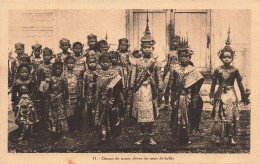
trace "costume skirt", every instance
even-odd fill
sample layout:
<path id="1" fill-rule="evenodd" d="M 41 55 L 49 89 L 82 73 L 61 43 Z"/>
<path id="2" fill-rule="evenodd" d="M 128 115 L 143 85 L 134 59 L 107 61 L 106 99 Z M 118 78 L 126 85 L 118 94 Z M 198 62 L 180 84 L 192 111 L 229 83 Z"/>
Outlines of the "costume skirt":
<path id="1" fill-rule="evenodd" d="M 134 93 L 133 105 L 132 116 L 137 119 L 138 122 L 153 122 L 154 120 L 154 113 L 153 104 L 152 91 L 151 85 L 149 80 L 148 80 L 144 82 L 143 83 L 141 87 L 140 87 L 136 93 Z"/>
<path id="2" fill-rule="evenodd" d="M 236 120 L 238 120 L 238 115 L 239 111 L 238 106 L 238 99 L 235 90 L 233 86 L 229 86 L 224 89 L 223 87 L 222 89 L 222 93 L 219 99 L 214 100 L 213 113 L 214 123 L 212 131 L 212 134 L 218 136 L 222 138 L 227 136 L 231 136 L 236 133 Z"/>

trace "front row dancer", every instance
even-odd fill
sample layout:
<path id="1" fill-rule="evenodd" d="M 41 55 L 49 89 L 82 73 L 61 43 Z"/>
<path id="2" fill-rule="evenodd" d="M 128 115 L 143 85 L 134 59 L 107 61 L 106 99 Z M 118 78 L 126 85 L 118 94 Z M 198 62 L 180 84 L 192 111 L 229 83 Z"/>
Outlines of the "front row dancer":
<path id="1" fill-rule="evenodd" d="M 157 62 L 157 58 L 154 58 L 153 53 L 155 41 L 152 38 L 151 34 L 149 30 L 148 22 L 147 20 L 147 24 L 144 36 L 141 40 L 141 46 L 142 56 L 139 60 L 133 67 L 131 77 L 131 81 L 130 85 L 132 88 L 128 91 L 132 92 L 132 102 L 131 116 L 136 119 L 139 124 L 141 133 L 141 139 L 140 139 L 134 143 L 138 145 L 141 144 L 148 138 L 149 144 L 153 145 L 157 144 L 156 143 L 153 138 L 153 123 L 155 119 L 158 115 L 157 106 L 158 108 L 158 98 L 162 97 L 162 81 L 161 70 Z"/>
<path id="2" fill-rule="evenodd" d="M 226 46 L 223 49 L 219 51 L 219 57 L 223 64 L 223 65 L 219 67 L 214 71 L 210 93 L 211 102 L 213 106 L 212 116 L 214 120 L 213 130 L 212 128 L 213 140 L 217 143 L 222 143 L 225 138 L 228 138 L 228 144 L 235 145 L 236 143 L 233 138 L 236 133 L 236 126 L 239 116 L 238 99 L 234 87 L 234 81 L 236 80 L 241 93 L 242 100 L 246 106 L 249 102 L 248 98 L 249 94 L 245 92 L 242 82 L 242 78 L 238 69 L 231 65 L 233 61 L 235 52 L 230 46 L 230 28 L 228 32 L 228 37 L 226 42 Z M 219 87 L 215 93 L 215 87 L 219 80 Z"/>
<path id="3" fill-rule="evenodd" d="M 172 136 L 178 138 L 180 144 L 191 144 L 190 136 L 193 131 L 198 130 L 198 125 L 202 108 L 201 106 L 203 102 L 199 94 L 200 89 L 204 81 L 203 77 L 200 73 L 193 65 L 190 61 L 192 53 L 188 45 L 188 41 L 182 40 L 177 50 L 179 62 L 179 64 L 174 67 L 171 67 L 170 72 L 170 85 L 172 93 L 171 98 L 172 96 L 172 107 L 173 105 L 172 112 L 171 121 L 170 125 L 172 129 Z"/>
<path id="4" fill-rule="evenodd" d="M 120 126 L 120 119 L 121 121 L 120 114 L 122 109 L 123 109 L 121 104 L 122 100 L 122 79 L 118 71 L 110 68 L 111 64 L 109 54 L 104 53 L 100 56 L 99 61 L 101 68 L 98 72 L 97 79 L 97 93 L 96 112 L 95 117 L 98 137 L 101 144 L 107 142 L 112 138 L 115 138 L 121 134 L 122 130 Z"/>

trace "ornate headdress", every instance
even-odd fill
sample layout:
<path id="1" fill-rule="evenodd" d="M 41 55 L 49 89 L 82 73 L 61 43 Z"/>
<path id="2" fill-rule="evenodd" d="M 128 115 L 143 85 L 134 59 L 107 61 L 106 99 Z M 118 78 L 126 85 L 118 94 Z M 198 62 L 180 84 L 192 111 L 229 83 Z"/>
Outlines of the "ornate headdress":
<path id="1" fill-rule="evenodd" d="M 59 41 L 60 44 L 64 43 L 68 43 L 69 47 L 71 46 L 70 41 L 68 39 L 64 38 Z"/>
<path id="2" fill-rule="evenodd" d="M 15 44 L 15 48 L 16 50 L 19 46 L 20 47 L 24 48 L 24 44 L 20 42 L 19 42 Z"/>
<path id="3" fill-rule="evenodd" d="M 100 46 L 103 45 L 108 45 L 107 41 L 105 40 L 102 40 L 98 41 L 98 43 Z"/>
<path id="4" fill-rule="evenodd" d="M 53 52 L 50 48 L 46 47 L 43 49 L 43 53 L 48 52 L 51 54 L 53 54 Z"/>
<path id="5" fill-rule="evenodd" d="M 235 51 L 233 51 L 230 45 L 231 45 L 230 36 L 230 32 L 231 34 L 230 29 L 230 25 L 228 31 L 228 36 L 226 41 L 225 44 L 226 44 L 224 48 L 218 52 L 218 55 L 220 59 L 224 53 L 225 52 L 230 52 L 233 57 L 235 53 Z"/>
<path id="6" fill-rule="evenodd" d="M 188 42 L 188 38 L 186 41 L 186 39 L 182 37 L 182 38 L 179 43 L 179 47 L 177 49 L 178 54 L 180 54 L 182 52 L 187 52 L 187 55 L 191 55 L 190 56 L 194 53 L 193 52 L 190 48 Z"/>
<path id="7" fill-rule="evenodd" d="M 29 58 L 28 54 L 24 53 L 20 56 L 20 60 L 30 60 L 30 56 Z"/>
<path id="8" fill-rule="evenodd" d="M 106 40 L 101 40 L 97 42 L 97 46 L 99 51 L 102 51 L 99 49 L 103 46 L 107 46 L 109 49 L 110 47 Z"/>
<path id="9" fill-rule="evenodd" d="M 180 42 L 180 36 L 176 35 L 175 34 L 172 38 L 172 41 Z"/>
<path id="10" fill-rule="evenodd" d="M 147 12 L 147 18 L 146 23 L 147 21 L 146 28 L 144 34 L 144 35 L 141 40 L 141 45 L 146 44 L 154 45 L 156 43 L 153 39 L 149 30 L 149 22 L 148 24 L 149 20 L 148 15 L 148 9 Z"/>
<path id="11" fill-rule="evenodd" d="M 118 46 L 118 50 L 123 52 L 126 51 L 124 52 L 128 51 L 128 49 L 130 46 L 131 45 L 127 42 L 129 42 L 127 38 L 122 38 L 118 40 L 118 44 L 119 42 Z M 122 45 L 122 44 L 126 45 L 126 50 L 122 50 L 124 51 L 120 50 L 120 45 Z"/>
<path id="12" fill-rule="evenodd" d="M 41 50 L 42 49 L 42 45 L 38 43 L 37 43 L 33 45 L 32 46 L 32 50 Z"/>
<path id="13" fill-rule="evenodd" d="M 118 40 L 119 44 L 126 43 L 124 44 L 128 44 L 128 39 L 126 38 L 122 38 Z"/>
<path id="14" fill-rule="evenodd" d="M 76 45 L 81 45 L 83 49 L 84 46 L 81 42 L 77 41 L 75 42 L 74 42 L 72 47 L 74 48 Z"/>
<path id="15" fill-rule="evenodd" d="M 116 56 L 118 59 L 119 55 L 118 51 L 113 50 L 111 51 L 110 51 L 109 55 L 112 56 Z"/>
<path id="16" fill-rule="evenodd" d="M 92 40 L 97 41 L 97 36 L 91 33 L 91 34 L 87 36 L 88 41 L 89 40 Z"/>

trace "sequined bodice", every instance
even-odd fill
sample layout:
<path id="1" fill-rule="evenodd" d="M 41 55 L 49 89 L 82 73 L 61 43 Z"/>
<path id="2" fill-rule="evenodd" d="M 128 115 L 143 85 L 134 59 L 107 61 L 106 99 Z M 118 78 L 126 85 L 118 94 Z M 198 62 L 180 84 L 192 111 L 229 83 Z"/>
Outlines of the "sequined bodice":
<path id="1" fill-rule="evenodd" d="M 78 84 L 78 76 L 72 71 L 70 71 L 66 70 L 64 76 L 65 74 L 66 79 L 67 77 L 68 85 L 69 93 L 76 93 L 76 89 Z"/>
<path id="2" fill-rule="evenodd" d="M 51 86 L 51 87 L 53 91 L 54 92 L 58 92 L 59 93 L 63 92 L 63 80 L 64 80 L 62 76 L 56 77 L 57 76 L 53 76 L 51 79 L 51 83 L 52 81 Z"/>
<path id="3" fill-rule="evenodd" d="M 45 75 L 45 78 L 50 78 L 52 73 L 52 64 L 47 64 L 43 63 L 39 65 L 39 69 L 42 69 Z"/>
<path id="4" fill-rule="evenodd" d="M 238 69 L 237 69 L 234 67 L 233 66 L 229 67 L 220 66 L 220 67 L 216 69 L 213 75 L 216 78 L 218 78 L 220 86 L 225 80 L 225 84 L 231 86 L 235 85 L 234 84 L 234 82 L 236 78 L 240 79 L 241 77 L 239 73 Z"/>
<path id="5" fill-rule="evenodd" d="M 85 57 L 81 56 L 78 57 L 74 56 L 76 60 L 74 70 L 79 71 L 80 71 L 80 72 L 85 70 L 86 68 L 85 69 L 86 65 L 86 61 L 85 63 L 86 60 Z"/>

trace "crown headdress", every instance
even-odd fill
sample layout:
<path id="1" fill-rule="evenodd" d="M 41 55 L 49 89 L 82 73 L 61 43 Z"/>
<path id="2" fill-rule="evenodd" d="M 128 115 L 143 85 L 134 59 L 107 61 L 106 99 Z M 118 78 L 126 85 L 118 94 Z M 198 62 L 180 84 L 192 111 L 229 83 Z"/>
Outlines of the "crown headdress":
<path id="1" fill-rule="evenodd" d="M 223 54 L 225 52 L 230 52 L 232 56 L 235 54 L 235 51 L 233 51 L 230 45 L 231 45 L 230 36 L 230 32 L 231 34 L 230 29 L 230 25 L 228 31 L 228 36 L 226 42 L 225 40 L 225 44 L 226 44 L 224 48 L 218 52 L 218 56 L 220 57 L 222 53 Z"/>
<path id="2" fill-rule="evenodd" d="M 37 43 L 33 45 L 32 46 L 32 50 L 37 50 L 42 49 L 42 45 L 38 43 Z"/>
<path id="3" fill-rule="evenodd" d="M 186 51 L 188 55 L 192 55 L 193 53 L 193 52 L 190 48 L 188 42 L 188 36 L 186 41 L 186 39 L 182 37 L 180 40 L 179 44 L 178 49 L 177 48 L 178 53 L 185 51 Z"/>
<path id="4" fill-rule="evenodd" d="M 70 41 L 68 39 L 64 38 L 62 38 L 59 42 L 61 43 L 59 44 L 65 43 L 69 43 L 70 45 Z"/>
<path id="5" fill-rule="evenodd" d="M 97 36 L 91 33 L 91 34 L 87 36 L 87 39 L 90 40 L 97 40 Z"/>
<path id="6" fill-rule="evenodd" d="M 53 53 L 52 49 L 51 49 L 47 47 L 46 46 L 43 50 L 43 53 L 48 52 L 51 54 L 53 54 Z"/>
<path id="7" fill-rule="evenodd" d="M 128 44 L 128 39 L 126 38 L 122 38 L 118 40 L 119 44 L 125 43 Z"/>
<path id="8" fill-rule="evenodd" d="M 151 34 L 149 30 L 149 22 L 148 13 L 148 9 L 147 11 L 147 15 L 146 24 L 146 28 L 144 34 L 144 35 L 141 40 L 142 44 L 146 43 L 150 43 L 148 44 L 154 45 L 156 43 L 153 39 Z"/>
<path id="9" fill-rule="evenodd" d="M 15 49 L 19 47 L 20 47 L 24 48 L 24 44 L 20 42 L 19 42 L 15 44 Z"/>

